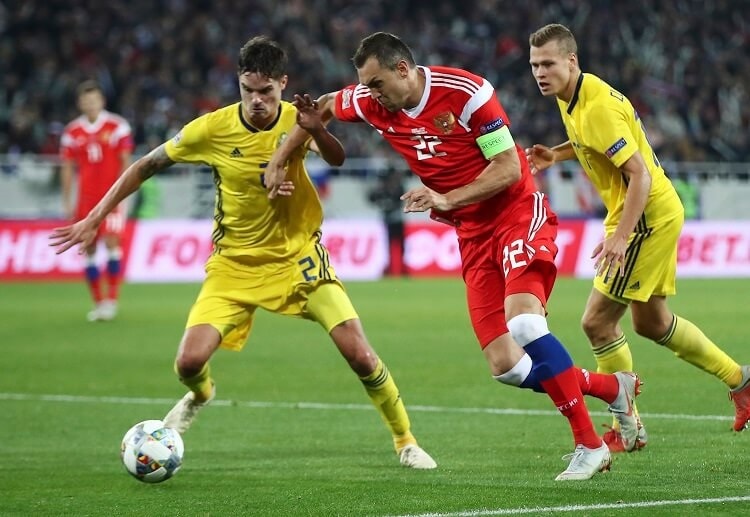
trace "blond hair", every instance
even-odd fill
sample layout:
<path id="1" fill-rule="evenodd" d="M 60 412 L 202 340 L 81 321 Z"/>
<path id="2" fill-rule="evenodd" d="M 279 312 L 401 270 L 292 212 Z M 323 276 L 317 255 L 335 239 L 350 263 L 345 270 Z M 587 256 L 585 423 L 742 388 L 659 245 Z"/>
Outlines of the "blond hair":
<path id="1" fill-rule="evenodd" d="M 553 23 L 544 26 L 530 35 L 529 40 L 530 46 L 535 47 L 539 47 L 543 46 L 551 41 L 558 41 L 558 46 L 562 53 L 567 54 L 572 53 L 577 55 L 577 46 L 575 38 L 570 30 L 564 25 Z"/>

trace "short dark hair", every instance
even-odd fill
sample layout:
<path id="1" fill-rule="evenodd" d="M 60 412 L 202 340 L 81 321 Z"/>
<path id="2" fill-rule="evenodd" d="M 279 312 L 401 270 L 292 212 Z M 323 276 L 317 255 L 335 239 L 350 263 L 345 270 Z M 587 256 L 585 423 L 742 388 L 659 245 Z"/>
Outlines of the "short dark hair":
<path id="1" fill-rule="evenodd" d="M 286 52 L 278 43 L 265 36 L 257 36 L 248 40 L 240 50 L 238 62 L 238 74 L 249 73 L 256 73 L 272 79 L 281 79 L 286 73 L 288 58 Z"/>
<path id="2" fill-rule="evenodd" d="M 575 38 L 570 30 L 565 25 L 553 23 L 544 26 L 530 35 L 529 40 L 530 46 L 537 47 L 541 47 L 551 41 L 557 41 L 560 49 L 566 54 L 571 53 L 577 54 L 577 46 Z"/>
<path id="3" fill-rule="evenodd" d="M 393 70 L 400 61 L 406 61 L 411 68 L 416 65 L 413 55 L 409 47 L 399 38 L 392 34 L 384 32 L 376 32 L 367 37 L 362 40 L 352 59 L 356 68 L 361 68 L 370 57 L 375 57 L 382 68 Z"/>
<path id="4" fill-rule="evenodd" d="M 81 82 L 76 89 L 76 94 L 78 98 L 85 94 L 92 92 L 99 92 L 103 94 L 103 91 L 101 87 L 98 82 L 92 79 Z"/>

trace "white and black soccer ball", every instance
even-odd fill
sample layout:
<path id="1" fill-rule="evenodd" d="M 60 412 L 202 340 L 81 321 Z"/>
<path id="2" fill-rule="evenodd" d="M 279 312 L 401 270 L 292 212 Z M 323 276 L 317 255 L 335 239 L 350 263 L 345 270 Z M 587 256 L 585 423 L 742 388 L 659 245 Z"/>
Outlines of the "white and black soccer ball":
<path id="1" fill-rule="evenodd" d="M 127 471 L 138 480 L 148 483 L 156 483 L 164 481 L 171 477 L 178 471 L 182 464 L 184 451 L 184 445 L 180 434 L 174 429 L 165 427 L 162 420 L 147 420 L 138 423 L 129 429 L 122 440 L 121 449 L 121 455 L 122 461 Z"/>

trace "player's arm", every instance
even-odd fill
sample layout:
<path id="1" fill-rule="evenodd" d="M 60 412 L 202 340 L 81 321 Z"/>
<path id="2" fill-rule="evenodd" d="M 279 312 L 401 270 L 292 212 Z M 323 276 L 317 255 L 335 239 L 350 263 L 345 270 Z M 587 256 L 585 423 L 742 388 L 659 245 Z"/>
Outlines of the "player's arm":
<path id="1" fill-rule="evenodd" d="M 571 141 L 567 141 L 550 148 L 541 144 L 535 144 L 531 147 L 525 149 L 526 156 L 531 168 L 531 172 L 534 174 L 544 170 L 557 162 L 575 159 L 576 157 Z"/>
<path id="2" fill-rule="evenodd" d="M 450 191 L 444 194 L 440 194 L 426 187 L 419 187 L 406 192 L 401 198 L 405 203 L 404 212 L 419 212 L 434 208 L 439 211 L 449 211 L 488 199 L 520 180 L 522 174 L 520 161 L 517 149 L 507 125 L 503 125 L 501 128 L 477 138 L 477 143 L 485 157 L 489 162 L 482 172 L 471 183 Z"/>
<path id="3" fill-rule="evenodd" d="M 72 218 L 73 214 L 73 210 L 72 189 L 74 173 L 74 165 L 73 160 L 68 159 L 64 159 L 61 166 L 61 179 L 62 201 L 63 211 L 66 218 Z"/>
<path id="4" fill-rule="evenodd" d="M 303 96 L 295 95 L 294 103 L 298 110 L 298 122 L 290 131 L 287 137 L 275 151 L 266 168 L 264 175 L 265 185 L 269 192 L 269 198 L 276 198 L 286 175 L 286 164 L 297 149 L 311 136 L 324 160 L 333 165 L 340 165 L 344 160 L 344 151 L 339 141 L 326 130 L 325 126 L 334 116 L 334 101 L 337 92 L 322 95 L 317 101 L 312 101 L 308 95 Z M 312 131 L 303 128 L 300 123 L 310 125 Z"/>
<path id="5" fill-rule="evenodd" d="M 69 226 L 54 229 L 50 237 L 51 241 L 50 245 L 57 248 L 56 253 L 59 254 L 80 243 L 82 251 L 93 242 L 98 226 L 111 211 L 121 202 L 140 187 L 143 182 L 158 172 L 174 164 L 165 151 L 165 144 L 162 144 L 143 157 L 137 160 L 128 167 L 100 201 L 83 220 Z"/>
<path id="6" fill-rule="evenodd" d="M 624 274 L 625 266 L 625 256 L 629 239 L 644 211 L 647 203 L 652 183 L 652 177 L 640 152 L 637 151 L 621 165 L 620 169 L 627 178 L 628 182 L 622 215 L 614 232 L 597 245 L 592 253 L 591 257 L 596 259 L 597 275 L 605 274 L 605 282 L 612 275 Z"/>

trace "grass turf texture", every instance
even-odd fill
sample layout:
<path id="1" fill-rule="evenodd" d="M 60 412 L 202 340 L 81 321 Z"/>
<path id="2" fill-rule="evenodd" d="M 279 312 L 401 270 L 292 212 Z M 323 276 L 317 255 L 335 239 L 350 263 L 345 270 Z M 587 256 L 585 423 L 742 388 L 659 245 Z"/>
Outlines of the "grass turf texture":
<path id="1" fill-rule="evenodd" d="M 156 486 L 139 483 L 127 474 L 119 461 L 119 443 L 126 430 L 141 419 L 160 418 L 185 391 L 172 372 L 173 356 L 198 285 L 124 285 L 119 318 L 111 323 L 86 323 L 88 300 L 83 284 L 0 284 L 0 515 L 417 515 L 427 513 L 503 515 L 539 508 L 566 510 L 575 515 L 686 515 L 747 515 L 750 500 L 731 501 L 750 495 L 745 474 L 750 435 L 729 432 L 733 410 L 722 383 L 673 357 L 672 353 L 634 335 L 625 321 L 637 370 L 646 382 L 639 404 L 651 441 L 641 453 L 617 456 L 612 471 L 586 482 L 560 484 L 552 480 L 567 465 L 559 457 L 572 449 L 569 429 L 545 396 L 502 386 L 492 380 L 470 329 L 460 280 L 392 280 L 347 285 L 372 343 L 394 375 L 410 413 L 414 433 L 439 464 L 438 471 L 414 471 L 400 467 L 387 432 L 356 378 L 317 324 L 259 312 L 249 342 L 241 353 L 219 351 L 211 362 L 218 389 L 217 403 L 202 412 L 193 428 L 183 436 L 186 448 L 184 468 L 172 479 Z M 746 334 L 748 280 L 682 280 L 671 308 L 697 324 L 738 361 L 749 362 Z M 591 283 L 563 278 L 558 282 L 550 306 L 550 325 L 581 367 L 596 368 L 578 323 Z M 587 399 L 596 424 L 610 423 L 603 403 Z M 653 507 L 634 506 L 651 501 L 678 501 Z M 63 395 L 68 398 L 45 398 L 41 395 Z M 594 505 L 621 505 L 618 510 Z M 717 502 L 684 502 L 714 498 Z"/>

